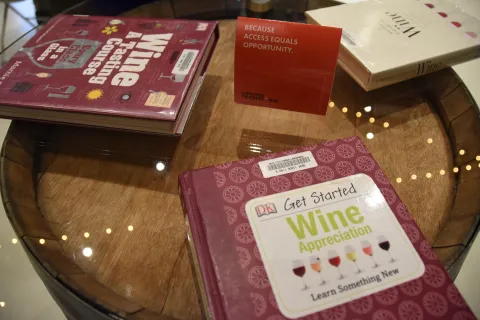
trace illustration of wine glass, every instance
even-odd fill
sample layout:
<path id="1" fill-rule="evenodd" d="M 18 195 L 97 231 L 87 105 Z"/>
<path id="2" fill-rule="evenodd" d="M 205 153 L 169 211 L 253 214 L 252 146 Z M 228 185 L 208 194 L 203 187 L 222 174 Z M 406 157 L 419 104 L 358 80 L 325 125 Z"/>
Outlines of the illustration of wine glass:
<path id="1" fill-rule="evenodd" d="M 390 243 L 387 238 L 383 235 L 381 235 L 377 237 L 379 247 L 383 250 L 384 250 L 388 253 L 390 257 L 390 261 L 388 262 L 392 263 L 396 261 L 392 256 L 390 252 L 389 251 L 390 247 Z"/>
<path id="2" fill-rule="evenodd" d="M 336 250 L 329 250 L 328 254 L 329 262 L 332 266 L 336 267 L 340 275 L 339 280 L 344 279 L 346 276 L 343 275 L 340 269 L 341 259 Z"/>
<path id="3" fill-rule="evenodd" d="M 187 75 L 181 74 L 173 74 L 170 76 L 164 76 L 162 72 L 158 79 L 165 78 L 167 78 L 174 82 L 183 82 L 186 76 Z"/>
<path id="4" fill-rule="evenodd" d="M 321 281 L 320 285 L 324 285 L 326 282 L 321 275 L 322 267 L 321 261 L 319 257 L 314 255 L 310 257 L 310 265 L 312 269 L 313 270 L 319 274 Z"/>
<path id="5" fill-rule="evenodd" d="M 345 247 L 345 251 L 347 259 L 353 262 L 357 270 L 355 273 L 358 274 L 362 272 L 362 271 L 358 266 L 356 262 L 357 260 L 357 255 L 356 251 L 354 247 L 350 245 L 348 245 Z"/>
<path id="6" fill-rule="evenodd" d="M 55 87 L 49 87 L 49 85 L 48 85 L 42 90 L 48 89 L 57 90 L 62 93 L 66 94 L 70 94 L 74 92 L 75 92 L 76 88 L 75 86 L 68 85 L 57 88 Z"/>
<path id="7" fill-rule="evenodd" d="M 367 255 L 370 256 L 374 263 L 374 264 L 373 268 L 377 268 L 379 266 L 373 256 L 373 252 L 372 245 L 368 240 L 364 240 L 360 242 L 362 243 L 361 244 L 363 252 Z"/>
<path id="8" fill-rule="evenodd" d="M 34 75 L 39 78 L 48 78 L 52 76 L 52 74 L 44 72 L 34 73 L 27 72 L 26 75 Z"/>
<path id="9" fill-rule="evenodd" d="M 293 260 L 292 263 L 292 270 L 294 274 L 302 279 L 304 287 L 300 290 L 304 290 L 302 291 L 309 289 L 309 287 L 307 286 L 303 277 L 304 277 L 306 270 L 304 263 L 302 260 Z"/>
<path id="10" fill-rule="evenodd" d="M 87 30 L 83 30 L 71 31 L 67 30 L 63 32 L 69 34 L 67 33 L 74 34 L 80 36 L 84 36 L 88 35 L 89 31 Z"/>

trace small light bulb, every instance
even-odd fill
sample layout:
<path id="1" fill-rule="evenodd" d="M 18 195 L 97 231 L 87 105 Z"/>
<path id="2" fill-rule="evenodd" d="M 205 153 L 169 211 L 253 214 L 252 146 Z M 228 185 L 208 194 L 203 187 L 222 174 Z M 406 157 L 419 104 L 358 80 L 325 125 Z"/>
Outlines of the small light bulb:
<path id="1" fill-rule="evenodd" d="M 373 139 L 374 138 L 374 134 L 370 132 L 366 134 L 367 139 Z"/>
<path id="2" fill-rule="evenodd" d="M 402 181 L 402 180 L 399 176 L 396 180 L 397 183 L 401 183 Z"/>
<path id="3" fill-rule="evenodd" d="M 372 109 L 372 107 L 370 106 L 366 106 L 364 109 L 365 112 L 370 112 Z"/>
<path id="4" fill-rule="evenodd" d="M 66 241 L 68 238 L 66 235 L 62 235 L 61 239 L 62 237 L 62 240 Z"/>
<path id="5" fill-rule="evenodd" d="M 331 101 L 328 103 L 329 107 L 333 108 L 335 105 L 333 101 Z"/>
<path id="6" fill-rule="evenodd" d="M 465 154 L 465 150 L 461 149 L 460 151 L 459 149 L 459 153 L 460 155 L 464 155 Z"/>
<path id="7" fill-rule="evenodd" d="M 348 108 L 347 107 L 343 107 L 342 110 L 343 113 L 347 113 L 348 112 Z"/>
<path id="8" fill-rule="evenodd" d="M 390 127 L 389 126 L 389 123 L 388 122 L 384 122 L 383 126 L 386 128 Z"/>
<path id="9" fill-rule="evenodd" d="M 43 245 L 44 243 L 45 245 L 45 239 L 41 239 L 40 238 L 39 243 Z"/>
<path id="10" fill-rule="evenodd" d="M 439 174 L 440 172 L 440 175 L 444 175 L 446 173 L 445 170 L 441 169 L 443 170 L 440 170 Z"/>
<path id="11" fill-rule="evenodd" d="M 19 241 L 15 238 L 13 238 L 12 241 L 13 244 L 15 244 Z"/>
<path id="12" fill-rule="evenodd" d="M 128 226 L 127 230 L 128 228 L 128 231 L 133 231 L 133 229 L 134 229 L 132 225 Z"/>
<path id="13" fill-rule="evenodd" d="M 1 301 L 0 304 L 1 309 L 2 308 L 5 307 L 5 302 Z"/>
<path id="14" fill-rule="evenodd" d="M 166 167 L 165 163 L 161 161 L 158 161 L 155 166 L 156 170 L 160 172 L 164 171 Z"/>
<path id="15" fill-rule="evenodd" d="M 357 112 L 356 115 L 357 118 L 360 118 L 362 116 L 361 112 Z"/>
<path id="16" fill-rule="evenodd" d="M 467 165 L 466 168 L 467 171 L 470 171 L 472 169 L 471 165 Z"/>
<path id="17" fill-rule="evenodd" d="M 369 121 L 370 123 L 374 123 L 375 122 L 375 118 L 371 117 L 370 116 Z"/>
<path id="18" fill-rule="evenodd" d="M 429 144 L 433 143 L 433 139 L 432 138 L 428 138 L 427 140 L 427 144 L 428 142 Z"/>
<path id="19" fill-rule="evenodd" d="M 107 234 L 111 234 L 112 231 L 111 228 L 107 228 L 106 231 Z"/>
<path id="20" fill-rule="evenodd" d="M 477 161 L 480 161 L 480 155 L 477 155 L 476 158 Z"/>
<path id="21" fill-rule="evenodd" d="M 92 256 L 93 252 L 93 251 L 90 247 L 86 247 L 82 250 L 82 254 L 86 257 L 88 257 Z"/>
<path id="22" fill-rule="evenodd" d="M 458 173 L 459 170 L 458 167 L 454 167 L 453 170 L 454 173 Z"/>
<path id="23" fill-rule="evenodd" d="M 84 235 L 85 238 L 89 238 L 90 234 L 87 232 L 85 232 Z"/>
<path id="24" fill-rule="evenodd" d="M 426 176 L 427 178 L 431 178 L 432 176 L 432 174 L 431 173 L 427 173 Z"/>
<path id="25" fill-rule="evenodd" d="M 412 180 L 416 180 L 417 179 L 417 175 L 413 174 L 412 174 L 411 178 Z"/>

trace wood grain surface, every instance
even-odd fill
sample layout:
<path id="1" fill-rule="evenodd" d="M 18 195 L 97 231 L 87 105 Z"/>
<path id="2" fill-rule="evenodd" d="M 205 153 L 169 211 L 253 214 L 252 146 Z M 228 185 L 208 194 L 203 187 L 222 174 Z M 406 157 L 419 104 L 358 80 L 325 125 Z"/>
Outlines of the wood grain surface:
<path id="1" fill-rule="evenodd" d="M 366 93 L 344 72 L 338 68 L 331 100 L 335 103 L 325 117 L 237 104 L 233 103 L 233 72 L 235 21 L 221 21 L 220 27 L 221 36 L 191 118 L 181 139 L 123 133 L 119 134 L 101 130 L 15 122 L 10 129 L 2 154 L 2 195 L 9 217 L 28 248 L 54 278 L 91 303 L 130 319 L 200 319 L 201 313 L 188 254 L 185 219 L 179 199 L 177 179 L 179 172 L 313 143 L 355 135 L 362 138 L 431 244 L 448 268 L 463 253 L 475 228 L 480 206 L 478 191 L 480 180 L 480 169 L 475 158 L 478 146 L 467 133 L 474 131 L 478 143 L 480 122 L 466 90 L 451 70 Z M 168 162 L 167 173 L 161 174 L 154 170 L 154 164 L 161 159 Z M 464 156 L 457 155 L 460 147 L 467 151 Z M 366 139 L 367 133 L 373 133 L 374 139 Z M 453 166 L 459 166 L 459 173 L 453 173 Z M 371 105 L 370 113 L 364 110 Z"/>

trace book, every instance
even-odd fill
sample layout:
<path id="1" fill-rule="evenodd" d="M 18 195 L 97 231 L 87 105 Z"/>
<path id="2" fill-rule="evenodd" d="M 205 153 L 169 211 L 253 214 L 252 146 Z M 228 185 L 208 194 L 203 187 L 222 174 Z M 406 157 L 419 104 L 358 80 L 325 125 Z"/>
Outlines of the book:
<path id="1" fill-rule="evenodd" d="M 475 58 L 480 54 L 480 23 L 477 19 L 455 6 L 452 2 L 441 0 L 407 0 L 403 1 L 389 0 L 374 0 L 308 11 L 306 13 L 308 23 L 339 27 L 343 29 L 339 59 L 339 65 L 355 79 L 358 84 L 368 91 L 439 70 L 446 67 Z"/>
<path id="2" fill-rule="evenodd" d="M 186 172 L 179 176 L 181 197 L 187 220 L 192 259 L 206 316 L 212 319 L 337 319 L 476 319 L 394 189 L 359 137 L 354 136 L 281 152 Z"/>
<path id="3" fill-rule="evenodd" d="M 245 104 L 324 115 L 325 116 L 333 83 L 341 34 L 341 29 L 287 22 L 239 17 L 237 21 L 237 28 L 235 50 L 234 92 L 235 102 Z M 322 43 L 322 46 L 311 45 L 313 43 Z"/>
<path id="4" fill-rule="evenodd" d="M 48 22 L 11 59 L 0 71 L 0 117 L 100 127 L 152 133 L 181 135 L 190 114 L 204 77 L 205 72 L 219 36 L 216 22 L 184 20 L 150 19 L 120 17 L 59 15 Z"/>

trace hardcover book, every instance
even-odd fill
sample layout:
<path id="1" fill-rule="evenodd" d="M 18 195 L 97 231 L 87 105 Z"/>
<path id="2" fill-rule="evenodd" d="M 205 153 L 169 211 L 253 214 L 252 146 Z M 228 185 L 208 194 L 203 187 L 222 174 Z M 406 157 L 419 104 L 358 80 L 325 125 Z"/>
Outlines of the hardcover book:
<path id="1" fill-rule="evenodd" d="M 234 82 L 235 102 L 239 103 L 322 115 L 326 114 L 334 77 L 341 34 L 341 29 L 287 22 L 239 17 L 237 23 L 237 28 L 235 50 L 235 65 Z"/>
<path id="2" fill-rule="evenodd" d="M 446 67 L 475 58 L 480 54 L 480 22 L 449 1 L 443 0 L 407 0 L 403 1 L 389 0 L 374 0 L 314 10 L 306 12 L 308 23 L 338 27 L 343 29 L 339 58 L 339 63 L 364 89 L 368 91 L 439 70 Z"/>
<path id="3" fill-rule="evenodd" d="M 145 19 L 120 17 L 105 17 L 60 15 L 50 21 L 12 57 L 0 72 L 0 117 L 102 127 L 154 133 L 177 134 L 182 133 L 203 80 L 204 74 L 218 38 L 217 22 L 181 20 Z"/>
<path id="4" fill-rule="evenodd" d="M 199 288 L 206 316 L 213 319 L 264 319 L 268 320 L 291 319 L 400 319 L 476 319 L 402 202 L 376 162 L 358 137 L 349 137 L 287 151 L 191 171 L 180 175 L 180 189 L 189 228 L 191 255 L 199 283 Z"/>

